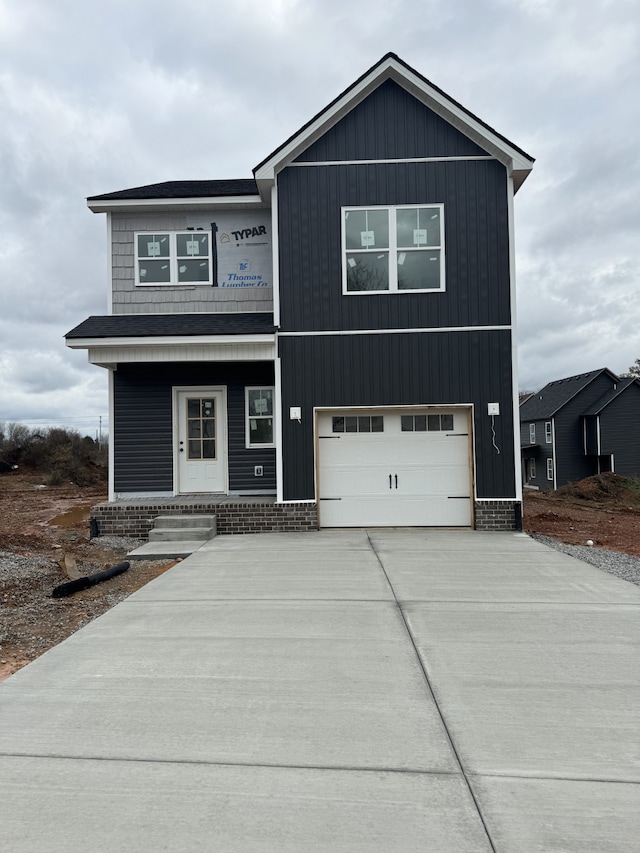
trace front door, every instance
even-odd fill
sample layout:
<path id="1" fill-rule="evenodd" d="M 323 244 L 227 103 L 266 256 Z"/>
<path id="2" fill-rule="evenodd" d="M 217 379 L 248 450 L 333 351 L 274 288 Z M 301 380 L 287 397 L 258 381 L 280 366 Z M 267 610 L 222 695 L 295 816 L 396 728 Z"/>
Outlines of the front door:
<path id="1" fill-rule="evenodd" d="M 225 396 L 222 389 L 195 388 L 176 391 L 177 447 L 177 492 L 182 494 L 189 493 L 226 493 L 226 417 Z"/>

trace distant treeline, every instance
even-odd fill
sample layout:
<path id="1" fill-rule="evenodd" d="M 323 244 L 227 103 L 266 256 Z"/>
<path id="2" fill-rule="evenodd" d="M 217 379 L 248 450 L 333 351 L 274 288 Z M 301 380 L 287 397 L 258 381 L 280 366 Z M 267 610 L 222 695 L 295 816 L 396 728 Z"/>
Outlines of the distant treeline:
<path id="1" fill-rule="evenodd" d="M 76 430 L 58 427 L 43 429 L 31 428 L 19 423 L 0 423 L 0 474 L 16 470 L 38 472 L 47 485 L 60 485 L 69 481 L 81 486 L 94 484 L 107 479 L 108 454 L 107 441 L 98 442 L 87 436 L 83 436 Z"/>

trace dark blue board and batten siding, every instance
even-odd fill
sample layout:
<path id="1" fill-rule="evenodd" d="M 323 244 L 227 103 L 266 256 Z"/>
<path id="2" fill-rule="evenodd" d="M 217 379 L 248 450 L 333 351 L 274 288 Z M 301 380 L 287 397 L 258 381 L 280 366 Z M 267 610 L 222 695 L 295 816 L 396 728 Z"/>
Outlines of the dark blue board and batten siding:
<path id="1" fill-rule="evenodd" d="M 299 155 L 296 162 L 320 162 L 334 160 L 344 160 L 401 159 L 423 157 L 487 156 L 487 152 L 419 101 L 394 81 L 386 80 L 318 140 Z"/>
<path id="2" fill-rule="evenodd" d="M 603 373 L 591 382 L 555 414 L 555 435 L 556 479 L 559 485 L 570 482 L 576 482 L 586 477 L 592 476 L 598 472 L 597 458 L 584 454 L 584 428 L 582 414 L 604 394 L 613 388 L 613 379 L 607 373 Z M 553 483 L 549 482 L 547 488 L 553 488 Z"/>
<path id="3" fill-rule="evenodd" d="M 478 498 L 511 498 L 515 497 L 508 191 L 506 168 L 494 159 L 360 163 L 353 161 L 440 157 L 487 157 L 486 152 L 394 83 L 384 83 L 278 175 L 280 311 L 283 413 L 291 406 L 303 406 L 302 424 L 283 418 L 284 473 L 283 486 L 286 501 L 314 498 L 313 407 L 475 404 L 475 488 Z M 444 292 L 346 295 L 342 291 L 341 210 L 347 206 L 426 204 L 444 204 L 446 288 Z M 486 404 L 497 401 L 501 414 L 495 420 L 495 449 Z M 471 327 L 458 332 L 402 333 L 401 329 Z M 328 336 L 286 336 L 286 332 L 340 331 L 348 334 Z M 350 331 L 400 330 L 394 334 L 350 335 Z M 475 330 L 476 326 L 507 327 L 486 331 Z"/>
<path id="4" fill-rule="evenodd" d="M 382 335 L 281 337 L 278 350 L 282 360 L 282 410 L 287 413 L 290 406 L 302 406 L 302 423 L 283 418 L 283 446 L 288 449 L 284 457 L 283 485 L 285 500 L 309 500 L 314 498 L 313 407 L 421 405 L 475 404 L 476 493 L 479 498 L 506 498 L 515 496 L 512 400 L 510 394 L 512 369 L 511 334 L 507 331 L 491 332 L 477 331 L 460 333 L 421 333 Z M 496 451 L 486 408 L 487 401 L 499 402 L 501 414 L 494 419 Z"/>
<path id="5" fill-rule="evenodd" d="M 507 179 L 505 167 L 493 160 L 416 163 L 288 167 L 278 177 L 278 194 L 280 265 L 280 329 L 302 331 L 490 325 L 507 325 L 511 323 Z M 342 295 L 341 207 L 349 206 L 414 204 L 443 203 L 445 230 L 445 292 Z"/>
<path id="6" fill-rule="evenodd" d="M 600 412 L 601 444 L 602 454 L 613 454 L 615 472 L 623 476 L 634 477 L 640 477 L 640 386 L 634 382 Z"/>
<path id="7" fill-rule="evenodd" d="M 114 443 L 114 486 L 116 493 L 173 492 L 173 453 L 172 390 L 174 386 L 227 387 L 227 413 L 229 492 L 275 490 L 275 449 L 246 449 L 245 444 L 245 387 L 256 385 L 272 386 L 274 381 L 273 364 L 258 362 L 244 364 L 207 363 L 187 364 L 121 364 L 114 373 L 115 426 L 112 439 Z M 263 465 L 263 477 L 255 477 L 255 465 Z"/>

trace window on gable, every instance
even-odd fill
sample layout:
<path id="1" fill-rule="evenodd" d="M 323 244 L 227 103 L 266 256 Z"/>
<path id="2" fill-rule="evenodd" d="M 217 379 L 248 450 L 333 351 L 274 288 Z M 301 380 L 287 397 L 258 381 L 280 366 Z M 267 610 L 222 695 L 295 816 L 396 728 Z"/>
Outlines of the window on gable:
<path id="1" fill-rule="evenodd" d="M 136 286 L 143 286 L 212 284 L 211 242 L 209 232 L 195 231 L 154 233 L 139 233 L 135 234 L 136 258 Z"/>
<path id="2" fill-rule="evenodd" d="M 551 422 L 545 422 L 545 439 L 546 443 L 552 443 L 552 426 Z"/>
<path id="3" fill-rule="evenodd" d="M 274 446 L 273 387 L 260 387 L 258 388 L 246 388 L 246 447 L 257 447 Z"/>
<path id="4" fill-rule="evenodd" d="M 535 423 L 531 423 L 530 425 L 529 423 L 529 438 L 530 444 L 535 444 L 536 442 L 536 427 Z"/>
<path id="5" fill-rule="evenodd" d="M 423 206 L 416 205 L 395 207 L 343 208 L 343 293 L 417 292 L 444 291 L 444 235 L 443 204 Z"/>

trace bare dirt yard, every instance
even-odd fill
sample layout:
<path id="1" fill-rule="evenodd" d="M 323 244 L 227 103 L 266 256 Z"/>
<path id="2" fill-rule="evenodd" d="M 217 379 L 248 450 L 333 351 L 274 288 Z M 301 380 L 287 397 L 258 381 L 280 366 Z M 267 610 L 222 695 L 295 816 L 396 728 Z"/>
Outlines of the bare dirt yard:
<path id="1" fill-rule="evenodd" d="M 64 598 L 51 598 L 53 589 L 77 574 L 89 575 L 119 563 L 134 544 L 130 541 L 98 538 L 90 541 L 89 512 L 91 506 L 106 499 L 105 487 L 65 485 L 45 488 L 35 475 L 13 473 L 0 476 L 0 679 L 5 678 L 172 566 L 173 562 L 134 561 L 128 571 L 102 583 Z M 546 536 L 570 545 L 585 545 L 589 539 L 599 548 L 640 556 L 640 482 L 605 474 L 549 494 L 526 491 L 523 519 L 525 532 Z"/>
<path id="2" fill-rule="evenodd" d="M 607 473 L 565 486 L 554 492 L 547 493 L 526 490 L 524 496 L 523 529 L 530 534 L 547 536 L 569 545 L 585 545 L 590 539 L 595 547 L 640 557 L 640 481 Z"/>
<path id="3" fill-rule="evenodd" d="M 68 597 L 51 598 L 53 588 L 76 577 L 89 575 L 122 562 L 132 543 L 126 540 L 90 538 L 89 513 L 91 506 L 106 499 L 106 488 L 102 486 L 79 487 L 71 484 L 45 488 L 36 475 L 12 473 L 0 476 L 0 679 L 5 678 L 175 564 L 171 562 L 134 561 L 125 573 Z"/>

